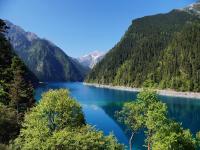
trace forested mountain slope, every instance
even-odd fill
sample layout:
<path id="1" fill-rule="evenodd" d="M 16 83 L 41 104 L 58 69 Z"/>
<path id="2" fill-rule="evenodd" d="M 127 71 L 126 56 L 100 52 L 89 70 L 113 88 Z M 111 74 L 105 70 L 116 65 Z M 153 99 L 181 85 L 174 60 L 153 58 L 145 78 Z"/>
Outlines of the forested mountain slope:
<path id="1" fill-rule="evenodd" d="M 4 35 L 3 32 L 6 32 L 7 28 L 5 25 L 4 21 L 0 19 L 0 56 L 0 82 L 4 82 L 5 84 L 9 84 L 13 79 L 13 73 L 17 72 L 17 69 L 22 69 L 23 77 L 26 82 L 30 82 L 33 86 L 37 86 L 38 82 L 38 81 L 37 77 L 33 74 L 17 56 L 14 51 L 11 45 Z M 16 63 L 18 64 L 15 64 Z"/>
<path id="2" fill-rule="evenodd" d="M 83 66 L 64 53 L 63 50 L 58 47 L 49 41 L 44 39 L 39 38 L 38 36 L 33 33 L 29 32 L 25 32 L 23 29 L 18 26 L 16 26 L 11 23 L 7 21 L 6 22 L 6 23 L 9 28 L 7 35 L 7 36 L 10 40 L 11 44 L 13 45 L 14 49 L 17 54 L 25 63 L 32 72 L 37 76 L 40 81 L 82 81 L 89 70 L 89 68 Z"/>
<path id="3" fill-rule="evenodd" d="M 200 52 L 200 49 L 196 48 L 194 51 L 193 43 L 198 48 L 199 39 L 200 35 L 191 35 L 191 37 L 184 37 L 184 44 L 189 47 L 183 47 L 183 41 L 179 38 L 180 34 L 184 35 L 189 32 L 192 32 L 189 34 L 195 34 L 193 31 L 196 25 L 191 24 L 194 22 L 199 22 L 199 18 L 197 16 L 182 10 L 174 10 L 166 14 L 161 14 L 150 16 L 145 17 L 134 20 L 129 28 L 121 40 L 109 51 L 101 62 L 97 64 L 88 76 L 86 80 L 87 82 L 91 82 L 103 84 L 120 85 L 134 87 L 151 86 L 165 88 L 172 88 L 178 90 L 182 90 L 199 91 L 200 89 L 194 85 L 193 87 L 192 83 L 196 82 L 197 76 L 189 72 L 185 72 L 181 74 L 183 62 L 188 62 L 191 66 L 191 60 L 193 55 L 195 56 L 195 62 L 196 66 L 192 69 L 194 73 L 197 70 L 200 63 L 200 59 L 197 58 Z M 172 53 L 175 52 L 180 52 L 176 57 L 178 57 L 180 61 L 172 65 L 168 53 Z M 189 76 L 191 81 L 191 85 L 186 87 L 185 82 L 187 82 L 187 86 L 189 81 L 184 80 L 185 76 Z M 181 45 L 184 51 L 188 51 L 192 49 L 195 54 L 188 55 L 181 50 Z M 175 85 L 177 86 L 171 85 L 172 77 L 176 78 Z M 169 81 L 170 79 L 170 83 L 166 84 Z M 179 80 L 182 82 L 179 84 Z M 189 57 L 185 57 L 186 55 Z M 182 57 L 185 59 L 184 61 Z M 174 85 L 174 78 L 173 83 Z"/>
<path id="4" fill-rule="evenodd" d="M 0 150 L 2 146 L 1 144 L 8 144 L 10 140 L 15 138 L 19 133 L 20 123 L 23 117 L 24 112 L 26 112 L 29 108 L 33 106 L 35 101 L 34 98 L 34 86 L 38 86 L 38 80 L 35 76 L 25 65 L 14 52 L 11 45 L 4 35 L 6 28 L 4 21 L 0 19 Z"/>
<path id="5" fill-rule="evenodd" d="M 171 42 L 165 50 L 163 56 L 162 61 L 160 61 L 159 67 L 157 73 L 157 81 L 155 82 L 159 83 L 160 87 L 164 88 L 168 88 L 177 89 L 183 91 L 200 91 L 200 22 L 195 22 L 185 26 L 183 30 L 175 35 Z"/>

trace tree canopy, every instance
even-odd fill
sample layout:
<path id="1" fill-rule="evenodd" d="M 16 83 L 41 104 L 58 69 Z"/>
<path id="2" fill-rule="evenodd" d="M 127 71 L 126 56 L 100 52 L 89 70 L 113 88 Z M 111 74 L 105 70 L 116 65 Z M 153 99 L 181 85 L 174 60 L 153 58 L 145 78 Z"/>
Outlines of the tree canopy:
<path id="1" fill-rule="evenodd" d="M 187 128 L 187 131 L 181 127 L 181 124 L 174 121 L 168 118 L 167 108 L 166 104 L 162 103 L 158 98 L 156 93 L 148 90 L 144 90 L 143 92 L 139 93 L 136 100 L 132 102 L 125 103 L 121 111 L 117 112 L 117 116 L 121 122 L 125 124 L 132 133 L 129 144 L 130 149 L 132 149 L 132 141 L 133 137 L 138 131 L 143 129 L 146 136 L 146 145 L 148 148 L 148 150 L 152 149 L 153 150 L 186 150 L 190 149 L 191 150 L 195 150 L 199 148 L 198 138 L 199 136 L 199 132 L 196 139 Z"/>
<path id="2" fill-rule="evenodd" d="M 0 141 L 2 147 L 7 147 L 2 144 L 8 144 L 10 140 L 14 139 L 18 135 L 21 121 L 25 112 L 31 107 L 33 106 L 34 102 L 34 91 L 33 87 L 35 87 L 38 83 L 37 79 L 27 68 L 24 64 L 17 56 L 14 52 L 12 47 L 8 39 L 6 39 L 5 34 L 7 27 L 3 20 L 0 19 L 0 131 Z"/>
<path id="3" fill-rule="evenodd" d="M 68 150 L 79 149 L 85 150 L 92 149 L 105 149 L 112 150 L 123 149 L 123 145 L 119 144 L 116 139 L 112 135 L 104 136 L 102 132 L 96 130 L 92 127 L 86 124 L 82 110 L 81 106 L 73 99 L 69 95 L 69 91 L 62 89 L 58 90 L 51 90 L 46 93 L 44 93 L 40 102 L 37 106 L 33 108 L 30 112 L 26 114 L 25 119 L 22 125 L 22 130 L 21 128 L 20 134 L 16 140 L 15 138 L 12 148 L 15 149 L 24 150 L 33 149 L 37 150 L 42 149 L 70 149 Z"/>
<path id="4" fill-rule="evenodd" d="M 143 86 L 159 88 L 169 88 L 181 91 L 200 91 L 199 86 L 199 70 L 200 50 L 199 46 L 200 40 L 199 28 L 200 20 L 198 17 L 183 11 L 174 10 L 166 14 L 160 14 L 141 18 L 134 20 L 123 37 L 106 55 L 104 59 L 95 66 L 86 78 L 86 82 L 115 85 L 134 87 L 145 87 Z"/>

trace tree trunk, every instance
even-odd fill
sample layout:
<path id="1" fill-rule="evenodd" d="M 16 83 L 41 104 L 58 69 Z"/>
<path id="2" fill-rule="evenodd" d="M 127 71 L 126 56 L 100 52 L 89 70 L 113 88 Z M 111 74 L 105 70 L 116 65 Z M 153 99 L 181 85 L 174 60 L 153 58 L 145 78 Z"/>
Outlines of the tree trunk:
<path id="1" fill-rule="evenodd" d="M 148 150 L 150 150 L 150 142 L 148 140 Z"/>
<path id="2" fill-rule="evenodd" d="M 151 131 L 149 131 L 148 138 L 148 150 L 152 149 L 151 148 L 151 139 L 150 141 L 151 137 Z"/>
<path id="3" fill-rule="evenodd" d="M 129 140 L 129 144 L 130 150 L 132 150 L 132 140 L 134 135 L 133 131 L 132 134 Z"/>
<path id="4" fill-rule="evenodd" d="M 19 107 L 19 103 L 17 101 L 17 123 L 20 124 L 20 118 L 19 115 L 20 117 L 19 113 L 20 115 Z"/>

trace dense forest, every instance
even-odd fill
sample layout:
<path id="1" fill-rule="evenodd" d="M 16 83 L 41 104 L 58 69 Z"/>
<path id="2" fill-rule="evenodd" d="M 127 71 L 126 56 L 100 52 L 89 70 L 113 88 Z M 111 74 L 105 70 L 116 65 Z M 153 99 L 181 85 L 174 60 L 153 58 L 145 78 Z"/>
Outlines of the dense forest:
<path id="1" fill-rule="evenodd" d="M 164 52 L 163 58 L 160 62 L 159 68 L 157 72 L 157 82 L 160 82 L 159 86 L 162 88 L 170 88 L 177 89 L 183 91 L 200 91 L 200 37 L 200 22 L 197 22 L 186 25 L 181 32 L 177 33 L 172 40 L 172 41 L 168 46 Z M 158 72 L 162 72 L 162 74 L 159 78 L 160 73 Z"/>
<path id="2" fill-rule="evenodd" d="M 149 86 L 157 88 L 170 88 L 182 91 L 200 91 L 199 83 L 200 55 L 199 42 L 200 44 L 199 24 L 200 22 L 198 17 L 184 11 L 178 10 L 174 10 L 166 14 L 160 14 L 141 18 L 134 20 L 128 30 L 120 41 L 110 50 L 102 61 L 96 65 L 86 79 L 86 82 L 104 84 L 119 85 L 133 87 L 138 87 Z"/>
<path id="3" fill-rule="evenodd" d="M 34 90 L 33 88 L 38 85 L 38 80 L 31 71 L 29 71 L 25 65 L 15 54 L 8 40 L 5 38 L 4 33 L 5 33 L 7 28 L 4 23 L 3 20 L 0 20 L 0 53 L 1 51 L 0 60 L 0 142 L 2 147 L 3 145 L 1 144 L 7 144 L 10 140 L 15 138 L 19 133 L 19 129 L 21 125 L 21 121 L 23 120 L 24 113 L 31 107 L 33 106 L 35 101 L 34 98 Z"/>

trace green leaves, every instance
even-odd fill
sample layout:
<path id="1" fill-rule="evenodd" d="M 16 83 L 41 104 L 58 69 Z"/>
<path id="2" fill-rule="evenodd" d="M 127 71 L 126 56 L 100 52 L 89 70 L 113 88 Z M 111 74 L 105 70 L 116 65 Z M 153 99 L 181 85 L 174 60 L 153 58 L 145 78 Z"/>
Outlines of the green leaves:
<path id="1" fill-rule="evenodd" d="M 121 40 L 110 50 L 102 61 L 95 66 L 87 77 L 86 82 L 95 82 L 101 84 L 116 85 L 120 86 L 137 87 L 162 88 L 168 88 L 181 91 L 200 91 L 200 68 L 199 64 L 200 56 L 200 28 L 199 24 L 200 22 L 199 18 L 183 11 L 174 10 L 166 14 L 160 14 L 141 18 L 134 20 Z"/>
<path id="2" fill-rule="evenodd" d="M 118 120 L 125 124 L 132 133 L 136 133 L 138 130 L 143 129 L 145 130 L 146 138 L 145 142 L 146 140 L 149 149 L 158 150 L 193 150 L 197 149 L 200 145 L 199 146 L 200 137 L 198 132 L 195 139 L 189 130 L 184 130 L 181 126 L 181 124 L 177 123 L 172 120 L 168 118 L 167 111 L 167 106 L 159 100 L 156 93 L 152 91 L 148 90 L 145 90 L 143 91 L 137 95 L 137 97 L 136 101 L 132 102 L 125 103 L 121 111 L 117 112 Z M 130 148 L 132 145 L 132 143 L 130 143 Z M 133 138 L 131 137 L 130 141 Z"/>
<path id="3" fill-rule="evenodd" d="M 118 150 L 123 148 L 120 144 L 116 144 L 117 141 L 116 140 L 112 135 L 105 137 L 102 132 L 97 132 L 96 130 L 89 126 L 85 126 L 77 130 L 65 130 L 59 131 L 54 133 L 52 137 L 48 139 L 47 144 L 45 149 L 65 149 L 72 150 L 77 149 L 86 150 L 93 149 L 100 150 L 98 149 Z"/>
<path id="4" fill-rule="evenodd" d="M 161 102 L 158 102 L 150 104 L 146 114 L 146 123 L 145 123 L 147 128 L 149 128 L 147 129 L 152 131 L 150 132 L 155 132 L 160 128 L 167 122 L 167 108 L 165 104 Z"/>
<path id="5" fill-rule="evenodd" d="M 141 127 L 142 129 L 142 127 L 144 123 L 144 117 L 142 115 L 143 113 L 141 107 L 142 109 L 141 105 L 138 104 L 140 103 L 132 102 L 134 103 L 130 102 L 129 103 L 125 103 L 121 111 L 116 113 L 116 117 L 117 116 L 119 121 L 127 126 L 129 130 L 130 130 L 134 133 L 136 133 Z"/>
<path id="6" fill-rule="evenodd" d="M 163 124 L 163 127 L 155 133 L 152 137 L 153 144 L 152 145 L 152 149 L 158 150 L 162 149 L 163 150 L 173 150 L 189 150 L 187 149 L 193 150 L 197 149 L 198 145 L 197 147 L 196 139 L 194 138 L 189 130 L 184 130 L 179 123 L 174 122 L 170 120 L 168 121 L 170 122 Z"/>
<path id="7" fill-rule="evenodd" d="M 104 136 L 102 132 L 95 130 L 92 126 L 86 125 L 84 117 L 81 106 L 74 100 L 69 96 L 69 91 L 62 89 L 58 90 L 51 90 L 48 92 L 43 94 L 42 98 L 39 104 L 28 113 L 26 114 L 23 126 L 18 137 L 14 142 L 11 147 L 17 150 L 27 150 L 53 149 L 66 150 L 64 149 L 72 150 L 77 149 L 86 150 L 90 149 L 103 150 L 105 149 L 110 150 L 120 150 L 124 148 L 123 145 L 119 144 L 116 139 L 112 135 Z"/>
<path id="8" fill-rule="evenodd" d="M 12 79 L 11 84 L 9 90 L 9 95 L 11 99 L 10 104 L 13 108 L 17 109 L 18 112 L 24 112 L 33 105 L 34 101 L 34 90 L 30 80 L 29 80 L 27 75 L 28 73 L 25 66 L 19 58 L 15 56 L 15 57 L 12 58 L 12 61 L 11 68 L 13 76 L 13 81 Z"/>
<path id="9" fill-rule="evenodd" d="M 35 111 L 37 112 L 47 120 L 50 127 L 57 130 L 62 129 L 66 127 L 75 127 L 73 128 L 79 127 L 85 124 L 84 116 L 82 110 L 81 106 L 75 101 L 71 98 L 69 97 L 69 93 L 67 90 L 61 89 L 59 90 L 54 90 L 56 91 L 51 90 L 48 92 L 42 95 L 42 99 L 41 101 L 35 109 L 37 109 Z"/>
<path id="10" fill-rule="evenodd" d="M 0 143 L 3 143 L 8 144 L 9 140 L 15 138 L 17 137 L 15 136 L 17 136 L 19 132 L 19 128 L 20 126 L 16 119 L 18 117 L 17 114 L 16 110 L 8 107 L 1 103 L 0 104 Z"/>
<path id="11" fill-rule="evenodd" d="M 170 88 L 175 89 L 181 91 L 199 91 L 200 76 L 199 71 L 200 45 L 198 44 L 200 40 L 200 28 L 199 21 L 195 22 L 185 25 L 183 29 L 180 33 L 177 33 L 174 37 L 172 41 L 164 52 L 163 59 L 163 69 L 164 67 L 162 81 L 165 84 L 164 88 Z"/>
<path id="12" fill-rule="evenodd" d="M 25 111 L 32 106 L 34 102 L 33 89 L 33 85 L 36 85 L 38 82 L 37 78 L 29 71 L 23 63 L 14 53 L 10 43 L 9 42 L 5 37 L 5 35 L 3 32 L 7 29 L 6 25 L 3 20 L 0 19 L 0 143 L 3 143 L 8 144 L 9 140 L 11 140 L 15 138 L 19 133 L 20 122 L 22 119 Z"/>

